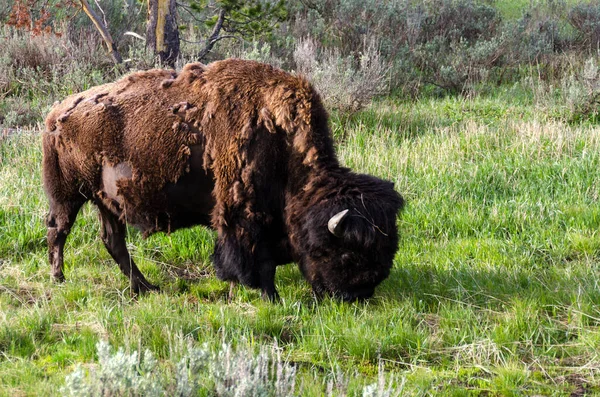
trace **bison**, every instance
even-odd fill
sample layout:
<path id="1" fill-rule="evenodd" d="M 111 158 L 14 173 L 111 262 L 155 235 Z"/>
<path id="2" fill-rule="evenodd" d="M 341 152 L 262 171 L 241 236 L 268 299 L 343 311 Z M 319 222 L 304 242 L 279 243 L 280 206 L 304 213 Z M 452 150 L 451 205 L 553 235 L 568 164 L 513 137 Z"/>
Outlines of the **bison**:
<path id="1" fill-rule="evenodd" d="M 357 174 L 339 165 L 328 126 L 328 117 L 318 94 L 305 79 L 258 62 L 230 59 L 206 65 L 195 63 L 186 65 L 181 72 L 159 69 L 132 73 L 115 82 L 95 87 L 67 98 L 53 108 L 46 118 L 43 136 L 43 182 L 49 202 L 49 212 L 46 223 L 49 258 L 54 279 L 63 281 L 63 249 L 70 230 L 82 205 L 89 200 L 98 207 L 101 224 L 101 238 L 110 254 L 130 281 L 132 294 L 158 289 L 145 278 L 131 258 L 125 242 L 126 224 L 134 225 L 147 236 L 158 231 L 168 232 L 200 224 L 214 227 L 218 235 L 212 258 L 218 278 L 260 289 L 264 297 L 274 299 L 278 297 L 274 282 L 276 266 L 295 261 L 317 295 L 329 294 L 347 300 L 370 297 L 378 284 L 388 276 L 398 244 L 397 216 L 403 205 L 403 200 L 391 183 L 369 175 Z"/>

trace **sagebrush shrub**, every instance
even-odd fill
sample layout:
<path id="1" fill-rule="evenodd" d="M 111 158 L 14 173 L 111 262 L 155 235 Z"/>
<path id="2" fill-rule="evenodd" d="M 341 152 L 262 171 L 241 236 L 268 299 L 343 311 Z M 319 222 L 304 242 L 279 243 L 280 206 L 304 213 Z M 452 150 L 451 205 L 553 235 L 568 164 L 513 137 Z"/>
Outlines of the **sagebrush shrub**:
<path id="1" fill-rule="evenodd" d="M 303 394 L 302 384 L 297 385 L 297 369 L 282 359 L 280 349 L 276 346 L 261 346 L 257 355 L 249 345 L 243 343 L 235 350 L 227 343 L 223 343 L 218 351 L 212 351 L 206 343 L 198 347 L 190 340 L 180 340 L 171 353 L 173 357 L 160 363 L 148 349 L 141 355 L 136 351 L 129 354 L 121 348 L 114 352 L 106 341 L 97 342 L 98 365 L 79 366 L 65 378 L 65 384 L 60 390 L 62 395 L 75 397 L 102 396 L 107 397 L 136 396 L 151 397 L 155 396 L 174 395 L 181 397 L 208 395 L 227 397 L 285 397 Z M 380 361 L 376 382 L 363 386 L 362 393 L 364 397 L 388 397 L 401 395 L 403 381 L 399 388 L 394 387 L 394 377 L 388 378 Z M 323 385 L 325 394 L 329 396 L 341 396 L 346 395 L 348 380 L 339 370 L 333 374 L 333 379 Z"/>
<path id="2" fill-rule="evenodd" d="M 392 376 L 389 380 L 386 377 L 382 361 L 379 361 L 378 368 L 378 376 L 376 382 L 365 386 L 362 391 L 362 397 L 396 397 L 402 395 L 404 382 L 405 380 L 404 378 L 398 388 L 393 386 L 394 380 Z"/>
<path id="3" fill-rule="evenodd" d="M 600 115 L 600 71 L 597 58 L 591 57 L 585 63 L 581 69 L 565 78 L 562 83 L 561 92 L 570 112 L 570 122 L 578 122 L 588 120 L 597 122 Z"/>
<path id="4" fill-rule="evenodd" d="M 0 121 L 6 127 L 17 127 L 41 122 L 53 103 L 69 95 L 109 81 L 123 73 L 121 70 L 116 70 L 101 47 L 100 41 L 90 37 L 84 44 L 78 45 L 65 36 L 47 35 L 32 36 L 30 33 L 17 30 L 13 28 L 5 27 L 0 29 L 0 41 L 4 46 L 0 56 L 0 96 L 3 100 L 0 104 L 0 111 L 3 115 Z M 86 34 L 81 32 L 81 40 L 85 40 Z"/>
<path id="5" fill-rule="evenodd" d="M 209 368 L 210 373 L 215 385 L 216 392 L 220 396 L 234 397 L 239 396 L 279 396 L 283 397 L 293 395 L 296 381 L 296 369 L 283 362 L 277 349 L 270 350 L 263 346 L 257 356 L 246 350 L 233 351 L 230 345 L 223 344 L 221 350 L 213 356 Z"/>
<path id="6" fill-rule="evenodd" d="M 361 49 L 365 39 L 376 39 L 379 43 L 381 51 L 387 56 L 394 52 L 395 45 L 409 38 L 402 35 L 405 29 L 408 6 L 406 1 L 354 0 L 320 0 L 322 1 L 301 2 L 302 6 L 297 9 L 292 20 L 292 32 L 295 37 L 311 37 L 316 41 L 329 48 L 337 48 L 343 56 L 349 55 Z"/>
<path id="7" fill-rule="evenodd" d="M 65 379 L 65 385 L 61 390 L 62 395 L 77 396 L 111 396 L 146 396 L 151 397 L 164 395 L 164 389 L 158 369 L 158 362 L 148 349 L 140 358 L 137 351 L 127 355 L 121 347 L 112 355 L 108 342 L 101 341 L 97 343 L 98 366 L 90 368 L 88 372 L 84 368 L 79 367 Z"/>
<path id="8" fill-rule="evenodd" d="M 520 18 L 514 22 L 508 23 L 505 25 L 503 33 L 507 49 L 506 53 L 507 57 L 507 63 L 515 65 L 521 64 L 536 63 L 544 61 L 554 53 L 562 51 L 568 47 L 569 41 L 566 35 L 563 31 L 563 26 L 567 23 L 562 20 L 566 10 L 558 7 L 546 9 L 539 6 L 535 6 L 526 10 Z"/>
<path id="9" fill-rule="evenodd" d="M 385 92 L 388 88 L 388 74 L 389 68 L 384 62 L 377 48 L 376 43 L 372 41 L 363 43 L 362 51 L 358 53 L 356 57 L 350 56 L 344 56 L 336 49 L 332 50 L 321 48 L 316 41 L 309 37 L 298 41 L 294 54 L 294 58 L 298 72 L 308 77 L 320 93 L 327 107 L 340 110 L 344 112 L 351 112 L 359 110 L 369 103 L 373 98 Z"/>
<path id="10" fill-rule="evenodd" d="M 17 68 L 29 68 L 41 70 L 48 70 L 53 65 L 62 61 L 65 55 L 61 43 L 62 39 L 53 35 L 42 35 L 34 36 L 27 32 L 22 32 L 12 28 L 5 27 L 0 30 L 0 35 L 3 45 L 3 56 L 5 60 L 3 67 Z"/>
<path id="11" fill-rule="evenodd" d="M 283 68 L 284 60 L 278 58 L 272 54 L 271 47 L 270 43 L 257 42 L 253 42 L 251 48 L 243 48 L 238 51 L 234 56 L 244 59 L 252 60 L 260 62 L 267 63 L 279 68 Z"/>
<path id="12" fill-rule="evenodd" d="M 66 377 L 64 386 L 61 390 L 61 394 L 75 397 L 88 396 L 151 396 L 175 395 L 183 397 L 197 395 L 201 392 L 221 396 L 264 396 L 281 397 L 293 395 L 296 381 L 296 369 L 283 361 L 277 348 L 262 347 L 258 355 L 254 355 L 250 348 L 234 351 L 230 345 L 224 343 L 219 351 L 211 352 L 207 346 L 196 347 L 190 342 L 178 362 L 172 363 L 175 371 L 170 371 L 168 366 L 159 366 L 158 361 L 148 349 L 141 355 L 136 351 L 128 355 L 121 347 L 114 354 L 106 341 L 101 341 L 97 343 L 98 364 L 86 368 L 78 366 L 75 371 Z"/>

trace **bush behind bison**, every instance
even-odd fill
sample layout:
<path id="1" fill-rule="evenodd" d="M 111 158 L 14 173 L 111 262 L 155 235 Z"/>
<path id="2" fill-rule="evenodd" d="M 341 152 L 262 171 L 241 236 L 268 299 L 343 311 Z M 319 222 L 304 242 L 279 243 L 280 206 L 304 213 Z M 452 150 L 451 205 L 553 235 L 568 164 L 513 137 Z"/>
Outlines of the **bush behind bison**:
<path id="1" fill-rule="evenodd" d="M 396 218 L 403 205 L 403 198 L 394 191 L 392 183 L 340 167 L 335 154 L 325 112 L 318 95 L 306 80 L 261 63 L 231 59 L 204 66 L 198 63 L 186 65 L 180 73 L 166 70 L 153 70 L 134 73 L 119 80 L 69 97 L 54 107 L 46 119 L 46 130 L 43 135 L 43 179 L 50 206 L 47 222 L 49 258 L 54 279 L 63 280 L 63 249 L 70 229 L 83 203 L 91 200 L 99 209 L 102 239 L 110 254 L 130 280 L 133 294 L 158 288 L 148 282 L 132 260 L 125 244 L 126 223 L 134 225 L 148 235 L 158 231 L 170 232 L 180 228 L 200 224 L 214 227 L 218 234 L 213 259 L 218 277 L 261 289 L 264 296 L 273 299 L 277 297 L 274 281 L 276 266 L 295 261 L 317 295 L 328 293 L 346 300 L 370 297 L 380 282 L 388 276 L 398 244 Z"/>

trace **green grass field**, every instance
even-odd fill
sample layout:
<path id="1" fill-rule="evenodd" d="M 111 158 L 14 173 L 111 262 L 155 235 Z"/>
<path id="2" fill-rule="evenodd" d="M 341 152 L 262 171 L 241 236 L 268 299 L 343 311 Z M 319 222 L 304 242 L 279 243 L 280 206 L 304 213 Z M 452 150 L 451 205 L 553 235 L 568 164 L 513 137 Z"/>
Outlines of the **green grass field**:
<path id="1" fill-rule="evenodd" d="M 129 230 L 128 245 L 141 270 L 163 290 L 131 301 L 127 282 L 100 242 L 96 209 L 85 206 L 64 249 L 67 281 L 59 286 L 50 280 L 43 221 L 47 206 L 40 179 L 41 156 L 39 129 L 0 140 L 0 395 L 60 395 L 59 389 L 78 364 L 91 373 L 98 367 L 97 341 L 107 340 L 114 350 L 153 352 L 164 378 L 172 374 L 185 342 L 217 352 L 224 343 L 256 357 L 265 345 L 297 370 L 295 389 L 297 395 L 370 395 L 365 387 L 379 380 L 402 395 L 495 396 L 544 395 L 573 396 L 600 393 L 600 205 L 600 127 L 589 125 L 569 125 L 546 115 L 552 113 L 537 107 L 526 93 L 504 90 L 487 97 L 427 99 L 416 102 L 381 101 L 355 116 L 331 119 L 341 162 L 355 170 L 390 179 L 407 200 L 407 208 L 398 221 L 402 238 L 391 275 L 368 302 L 347 304 L 328 299 L 317 301 L 295 265 L 278 268 L 276 283 L 282 299 L 276 305 L 261 300 L 259 292 L 237 286 L 234 299 L 228 303 L 229 284 L 217 281 L 209 260 L 214 240 L 213 231 L 200 227 L 142 239 L 140 232 Z M 214 395 L 208 374 L 201 395 Z"/>

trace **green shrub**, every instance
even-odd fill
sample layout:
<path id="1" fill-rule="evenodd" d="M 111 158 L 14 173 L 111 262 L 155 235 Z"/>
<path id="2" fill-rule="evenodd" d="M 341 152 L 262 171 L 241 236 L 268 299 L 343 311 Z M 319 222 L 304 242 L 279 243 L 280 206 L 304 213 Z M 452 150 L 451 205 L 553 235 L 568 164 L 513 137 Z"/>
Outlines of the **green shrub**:
<path id="1" fill-rule="evenodd" d="M 392 65 L 387 82 L 391 84 L 392 89 L 410 86 L 409 90 L 419 90 L 422 84 L 430 83 L 451 91 L 462 91 L 468 82 L 479 80 L 483 67 L 490 68 L 499 58 L 496 54 L 499 41 L 495 36 L 501 21 L 498 13 L 493 7 L 470 0 L 437 0 L 425 3 L 414 3 L 398 0 L 383 1 L 329 0 L 314 2 L 297 12 L 293 25 L 295 37 L 312 37 L 325 48 L 321 53 L 332 52 L 340 59 L 351 57 L 357 59 L 364 53 L 365 43 L 376 42 L 379 60 L 384 65 Z M 477 46 L 476 54 L 470 54 L 473 46 Z"/>
<path id="2" fill-rule="evenodd" d="M 438 0 L 430 3 L 420 36 L 420 42 L 426 42 L 441 38 L 443 38 L 449 42 L 466 41 L 470 43 L 474 43 L 482 39 L 488 39 L 494 36 L 501 20 L 496 9 L 489 5 L 471 0 Z"/>
<path id="3" fill-rule="evenodd" d="M 521 17 L 515 23 L 507 23 L 504 28 L 507 47 L 507 62 L 514 65 L 519 64 L 538 63 L 555 53 L 566 50 L 570 45 L 570 40 L 567 36 L 564 28 L 567 24 L 564 20 L 564 16 L 566 12 L 564 8 L 555 7 L 548 9 L 539 6 L 535 6 L 526 10 Z"/>
<path id="4" fill-rule="evenodd" d="M 294 16 L 292 20 L 292 32 L 295 37 L 311 37 L 326 48 L 336 48 L 342 56 L 350 55 L 361 50 L 366 39 L 376 39 L 380 44 L 380 48 L 385 57 L 395 52 L 394 47 L 410 38 L 406 34 L 408 6 L 405 1 L 353 0 L 320 0 L 318 1 L 296 3 L 296 8 L 291 10 Z"/>
<path id="5" fill-rule="evenodd" d="M 577 30 L 582 45 L 592 51 L 596 50 L 600 44 L 600 4 L 597 0 L 589 3 L 576 4 L 569 12 L 568 17 L 570 23 Z"/>
<path id="6" fill-rule="evenodd" d="M 464 92 L 479 82 L 486 79 L 492 68 L 500 65 L 504 50 L 500 38 L 492 38 L 488 40 L 480 40 L 471 45 L 465 40 L 447 42 L 444 37 L 439 36 L 435 39 L 417 47 L 413 53 L 413 66 L 421 71 L 423 83 L 427 83 L 443 89 L 447 92 L 459 93 Z"/>
<path id="7" fill-rule="evenodd" d="M 0 104 L 0 126 L 3 126 L 7 128 L 11 128 L 35 125 L 40 119 L 40 114 L 24 98 L 16 96 L 18 97 L 9 97 L 4 99 Z"/>

